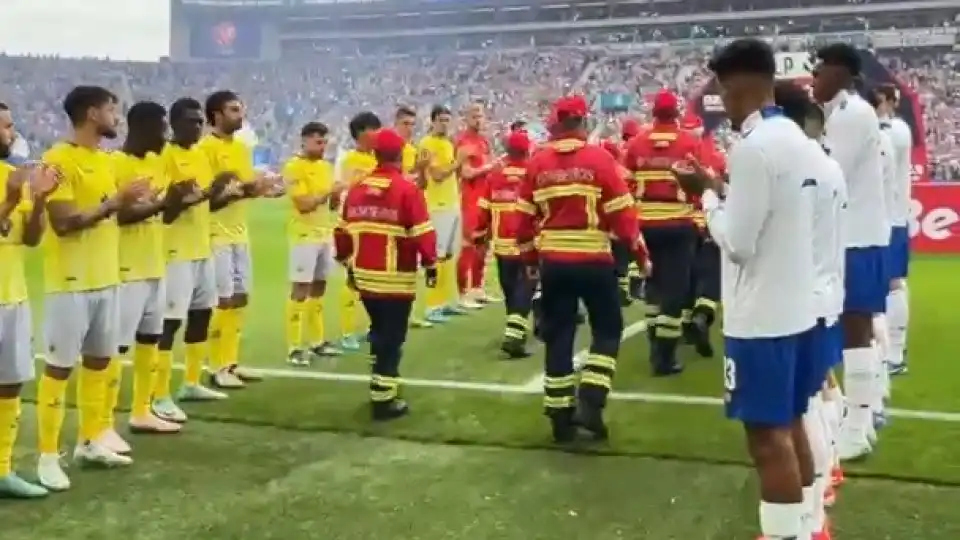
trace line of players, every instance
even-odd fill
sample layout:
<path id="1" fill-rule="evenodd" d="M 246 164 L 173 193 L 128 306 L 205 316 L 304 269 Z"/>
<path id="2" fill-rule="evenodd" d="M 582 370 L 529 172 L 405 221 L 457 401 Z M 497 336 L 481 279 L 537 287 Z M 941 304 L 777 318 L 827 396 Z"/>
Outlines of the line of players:
<path id="1" fill-rule="evenodd" d="M 175 396 L 181 401 L 226 399 L 226 394 L 201 384 L 203 364 L 209 363 L 211 386 L 237 388 L 259 377 L 237 365 L 243 316 L 252 286 L 246 206 L 249 199 L 282 194 L 282 182 L 254 171 L 251 150 L 232 135 L 242 127 L 244 111 L 238 96 L 226 90 L 210 94 L 204 106 L 190 97 L 177 100 L 169 110 L 170 140 L 166 108 L 150 101 L 134 104 L 127 113 L 128 135 L 118 153 L 101 150 L 101 141 L 117 137 L 118 99 L 104 87 L 78 86 L 65 97 L 63 106 L 72 128 L 69 136 L 46 151 L 40 162 L 17 169 L 0 167 L 7 190 L 1 212 L 3 260 L 0 312 L 0 491 L 13 497 L 36 498 L 71 488 L 59 454 L 68 379 L 77 370 L 78 437 L 73 457 L 79 462 L 121 467 L 132 463 L 129 444 L 113 428 L 124 358 L 132 357 L 133 373 L 129 428 L 133 433 L 177 433 L 187 418 L 172 397 L 173 341 L 183 325 L 185 368 L 183 384 Z M 34 378 L 33 340 L 22 247 L 40 244 L 42 250 L 44 283 L 43 366 L 37 389 L 38 484 L 25 481 L 13 472 L 10 464 L 19 414 L 21 384 Z M 14 128 L 9 109 L 0 109 L 0 150 L 8 151 Z M 44 224 L 53 230 L 43 235 Z"/>

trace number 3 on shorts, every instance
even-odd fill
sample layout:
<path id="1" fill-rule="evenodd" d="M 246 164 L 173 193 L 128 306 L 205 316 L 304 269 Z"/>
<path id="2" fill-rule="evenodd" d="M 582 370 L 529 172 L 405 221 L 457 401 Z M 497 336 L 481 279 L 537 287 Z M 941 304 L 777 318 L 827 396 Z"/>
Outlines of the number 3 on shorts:
<path id="1" fill-rule="evenodd" d="M 725 356 L 723 364 L 724 374 L 723 373 L 724 381 L 724 387 L 727 392 L 732 392 L 736 390 L 736 366 L 733 359 Z"/>

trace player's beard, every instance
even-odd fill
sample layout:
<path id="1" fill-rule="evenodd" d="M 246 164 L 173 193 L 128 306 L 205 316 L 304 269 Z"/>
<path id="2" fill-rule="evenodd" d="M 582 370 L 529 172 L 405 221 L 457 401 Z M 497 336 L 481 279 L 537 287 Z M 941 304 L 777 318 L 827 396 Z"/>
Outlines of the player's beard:
<path id="1" fill-rule="evenodd" d="M 98 130 L 100 137 L 105 139 L 112 140 L 116 139 L 118 135 L 118 131 L 115 127 L 107 126 L 100 126 Z"/>
<path id="2" fill-rule="evenodd" d="M 234 134 L 243 128 L 243 120 L 239 119 L 234 121 L 228 122 L 224 127 L 225 134 L 232 135 Z"/>
<path id="3" fill-rule="evenodd" d="M 0 159 L 8 159 L 12 154 L 12 145 L 10 144 L 0 142 Z"/>

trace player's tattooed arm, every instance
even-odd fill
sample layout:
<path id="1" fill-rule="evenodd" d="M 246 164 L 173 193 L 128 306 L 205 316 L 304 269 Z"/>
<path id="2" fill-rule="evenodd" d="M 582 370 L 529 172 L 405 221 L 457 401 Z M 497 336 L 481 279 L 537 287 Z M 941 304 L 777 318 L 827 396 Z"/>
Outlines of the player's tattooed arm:
<path id="1" fill-rule="evenodd" d="M 106 199 L 97 206 L 89 210 L 79 210 L 72 200 L 57 200 L 45 202 L 50 219 L 50 223 L 55 233 L 59 236 L 71 235 L 93 227 L 102 221 L 114 216 L 118 211 L 139 203 L 150 191 L 149 183 L 141 180 L 136 180 L 123 186 L 111 197 Z"/>

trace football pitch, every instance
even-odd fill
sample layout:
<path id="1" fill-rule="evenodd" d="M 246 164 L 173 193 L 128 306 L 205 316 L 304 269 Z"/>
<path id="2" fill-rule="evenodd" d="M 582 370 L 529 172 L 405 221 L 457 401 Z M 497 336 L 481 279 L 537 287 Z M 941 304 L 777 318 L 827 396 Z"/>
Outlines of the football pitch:
<path id="1" fill-rule="evenodd" d="M 757 532 L 756 481 L 746 463 L 741 430 L 721 414 L 722 373 L 719 359 L 701 359 L 684 350 L 688 369 L 682 376 L 665 380 L 650 378 L 639 307 L 631 307 L 616 382 L 617 395 L 609 407 L 610 443 L 558 451 L 552 446 L 539 395 L 540 349 L 528 360 L 504 361 L 498 351 L 504 316 L 498 304 L 431 329 L 411 330 L 401 366 L 413 412 L 409 417 L 387 424 L 372 424 L 366 407 L 368 358 L 365 352 L 316 362 L 312 368 L 294 369 L 285 365 L 283 319 L 287 285 L 286 203 L 264 201 L 251 214 L 256 285 L 244 333 L 242 362 L 265 370 L 268 380 L 233 393 L 228 401 L 186 407 L 191 419 L 180 436 L 130 436 L 136 463 L 128 470 L 69 470 L 74 489 L 37 503 L 0 501 L 0 536 L 3 540 L 92 539 L 370 540 L 390 537 L 400 540 L 706 539 L 729 540 L 753 538 Z M 847 465 L 848 479 L 831 514 L 836 539 L 957 540 L 960 533 L 960 366 L 960 286 L 960 258 L 916 259 L 911 270 L 910 375 L 895 379 L 893 405 L 897 409 L 874 454 L 862 463 Z M 35 437 L 33 410 L 27 405 L 15 462 L 26 477 L 33 478 Z M 335 299 L 328 302 L 327 332 L 332 338 L 338 331 Z M 74 441 L 70 412 L 63 444 Z M 30 275 L 39 283 L 35 264 Z"/>

